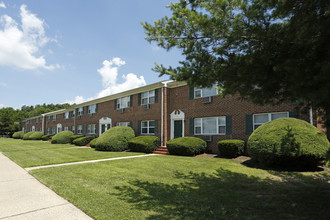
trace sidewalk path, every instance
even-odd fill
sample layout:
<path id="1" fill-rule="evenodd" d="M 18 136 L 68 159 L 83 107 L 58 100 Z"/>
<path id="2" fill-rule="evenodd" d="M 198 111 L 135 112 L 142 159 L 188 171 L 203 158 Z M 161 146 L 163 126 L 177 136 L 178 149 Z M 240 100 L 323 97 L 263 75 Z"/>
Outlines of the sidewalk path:
<path id="1" fill-rule="evenodd" d="M 142 157 L 153 156 L 158 155 L 160 154 L 147 154 L 143 155 L 131 156 L 122 157 L 110 158 L 102 159 L 90 160 L 86 161 L 72 162 L 59 164 L 47 165 L 33 167 L 25 168 L 26 171 L 28 171 L 43 168 L 55 167 L 62 166 L 78 164 L 92 163 L 106 161 L 117 160 L 126 159 Z"/>
<path id="2" fill-rule="evenodd" d="M 77 219 L 82 220 L 91 218 L 67 201 L 39 182 L 25 170 L 10 160 L 1 153 L 0 154 L 0 220 L 5 219 L 17 219 L 32 220 L 45 219 L 49 220 L 54 219 L 69 220 L 73 220 Z"/>

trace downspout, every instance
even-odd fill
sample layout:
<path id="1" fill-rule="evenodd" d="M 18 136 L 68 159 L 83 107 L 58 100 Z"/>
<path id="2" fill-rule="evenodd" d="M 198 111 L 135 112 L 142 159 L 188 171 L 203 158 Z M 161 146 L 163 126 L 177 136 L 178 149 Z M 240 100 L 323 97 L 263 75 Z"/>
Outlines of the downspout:
<path id="1" fill-rule="evenodd" d="M 309 112 L 310 120 L 310 124 L 313 125 L 313 110 L 311 105 Z"/>
<path id="2" fill-rule="evenodd" d="M 163 113 L 164 109 L 163 110 L 164 106 L 164 87 L 162 87 L 161 92 L 161 145 L 162 147 L 164 142 L 163 131 L 164 133 L 163 128 L 163 127 L 164 121 L 163 123 L 164 117 L 164 111 Z"/>
<path id="3" fill-rule="evenodd" d="M 45 128 L 44 125 L 45 127 L 44 119 L 45 121 L 45 116 L 46 115 L 42 114 L 42 131 L 44 134 L 45 136 Z"/>

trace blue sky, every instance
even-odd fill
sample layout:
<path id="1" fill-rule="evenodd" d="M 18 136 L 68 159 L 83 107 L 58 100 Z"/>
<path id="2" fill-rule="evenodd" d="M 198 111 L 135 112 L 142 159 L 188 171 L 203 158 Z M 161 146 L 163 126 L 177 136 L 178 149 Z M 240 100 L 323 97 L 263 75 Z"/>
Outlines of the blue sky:
<path id="1" fill-rule="evenodd" d="M 177 66 L 179 60 L 183 58 L 178 50 L 167 51 L 147 42 L 144 38 L 146 36 L 140 22 L 146 21 L 150 23 L 166 15 L 170 17 L 170 10 L 164 6 L 171 4 L 169 0 L 133 0 L 129 1 L 117 0 L 96 0 L 92 1 L 64 0 L 51 1 L 39 0 L 22 1 L 18 0 L 0 0 L 0 107 L 9 107 L 20 108 L 22 104 L 33 105 L 47 103 L 81 102 L 167 79 L 167 75 L 159 79 L 158 74 L 151 70 L 155 62 L 169 66 Z"/>

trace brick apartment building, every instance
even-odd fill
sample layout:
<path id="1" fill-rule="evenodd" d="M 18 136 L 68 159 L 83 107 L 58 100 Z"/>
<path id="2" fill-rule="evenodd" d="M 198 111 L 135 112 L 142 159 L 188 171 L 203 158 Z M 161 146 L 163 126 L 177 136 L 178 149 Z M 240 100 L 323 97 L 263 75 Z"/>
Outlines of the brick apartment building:
<path id="1" fill-rule="evenodd" d="M 303 114 L 295 112 L 295 105 L 284 104 L 276 106 L 260 106 L 244 101 L 238 100 L 238 96 L 227 96 L 225 99 L 218 95 L 218 91 L 214 85 L 212 88 L 191 88 L 184 82 L 179 82 L 170 80 L 156 83 L 72 106 L 70 108 L 48 113 L 38 116 L 29 118 L 23 121 L 22 128 L 23 132 L 36 131 L 42 131 L 46 134 L 55 134 L 64 130 L 71 130 L 76 134 L 93 135 L 98 136 L 108 129 L 114 126 L 128 126 L 132 127 L 137 135 L 154 135 L 159 136 L 163 145 L 169 140 L 179 137 L 186 136 L 193 136 L 200 137 L 208 142 L 208 151 L 217 153 L 217 141 L 227 139 L 240 139 L 247 140 L 249 136 L 255 128 L 264 123 L 271 120 L 282 117 L 296 117 L 304 120 L 308 122 L 313 123 L 312 111 Z"/>

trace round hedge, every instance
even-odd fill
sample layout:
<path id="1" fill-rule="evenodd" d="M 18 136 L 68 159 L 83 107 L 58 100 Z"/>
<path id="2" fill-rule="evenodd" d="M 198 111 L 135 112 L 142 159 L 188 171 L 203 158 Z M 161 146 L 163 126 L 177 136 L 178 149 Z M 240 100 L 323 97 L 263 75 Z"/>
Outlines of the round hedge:
<path id="1" fill-rule="evenodd" d="M 15 132 L 12 136 L 12 138 L 17 139 L 23 139 L 24 133 L 23 131 L 17 131 L 19 132 Z"/>
<path id="2" fill-rule="evenodd" d="M 30 140 L 30 136 L 34 133 L 32 130 L 31 132 L 25 133 L 23 137 L 23 140 Z"/>
<path id="3" fill-rule="evenodd" d="M 70 143 L 70 137 L 73 136 L 73 132 L 71 131 L 63 131 L 53 136 L 51 142 L 53 144 L 65 144 Z"/>
<path id="4" fill-rule="evenodd" d="M 74 135 L 70 137 L 70 142 L 72 145 L 74 140 L 85 136 L 81 134 L 78 135 Z"/>
<path id="5" fill-rule="evenodd" d="M 35 131 L 37 132 L 33 132 L 29 137 L 29 140 L 41 140 L 41 137 L 44 135 L 43 132 L 39 131 Z"/>
<path id="6" fill-rule="evenodd" d="M 73 144 L 74 144 L 78 146 L 85 146 L 89 143 L 91 143 L 89 142 L 95 138 L 94 136 L 87 136 L 85 137 L 81 137 L 73 140 Z"/>
<path id="7" fill-rule="evenodd" d="M 50 134 L 46 135 L 43 135 L 41 138 L 41 140 L 46 141 L 50 140 L 54 135 Z"/>
<path id="8" fill-rule="evenodd" d="M 98 138 L 95 138 L 89 143 L 91 148 L 96 148 L 96 142 Z"/>
<path id="9" fill-rule="evenodd" d="M 154 136 L 139 136 L 132 139 L 128 142 L 128 147 L 131 151 L 136 152 L 152 153 L 154 151 L 160 146 L 160 140 L 158 137 Z"/>
<path id="10" fill-rule="evenodd" d="M 219 155 L 224 157 L 233 158 L 243 154 L 244 152 L 245 141 L 243 140 L 232 139 L 230 140 L 223 140 L 218 142 Z"/>
<path id="11" fill-rule="evenodd" d="M 252 159 L 254 159 L 262 164 L 270 166 L 282 166 L 313 167 L 318 166 L 320 162 L 325 160 L 327 152 L 330 146 L 329 142 L 323 133 L 310 124 L 302 120 L 291 118 L 281 118 L 266 123 L 258 127 L 251 135 L 248 140 L 248 152 Z"/>
<path id="12" fill-rule="evenodd" d="M 135 137 L 134 131 L 131 127 L 117 126 L 111 128 L 99 136 L 95 144 L 95 146 L 96 150 L 103 151 L 122 151 L 128 149 L 128 141 Z"/>
<path id="13" fill-rule="evenodd" d="M 173 139 L 167 142 L 166 145 L 168 150 L 171 155 L 191 156 L 192 156 L 200 154 L 206 151 L 207 145 L 205 141 L 199 138 L 195 137 L 181 137 L 179 138 Z"/>

